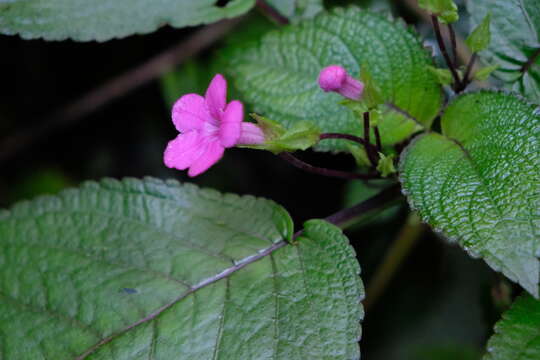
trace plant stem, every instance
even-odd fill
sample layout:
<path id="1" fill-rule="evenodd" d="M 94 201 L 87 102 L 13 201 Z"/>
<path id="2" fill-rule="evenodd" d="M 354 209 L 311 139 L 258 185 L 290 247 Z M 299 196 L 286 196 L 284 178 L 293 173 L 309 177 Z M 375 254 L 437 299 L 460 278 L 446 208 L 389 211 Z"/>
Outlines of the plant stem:
<path id="1" fill-rule="evenodd" d="M 531 66 L 535 63 L 536 59 L 540 56 L 540 48 L 534 52 L 525 64 L 524 63 L 520 70 L 523 73 L 527 72 Z"/>
<path id="2" fill-rule="evenodd" d="M 308 172 L 314 173 L 320 175 L 348 179 L 358 179 L 367 180 L 372 179 L 379 178 L 379 174 L 362 174 L 330 169 L 318 167 L 313 166 L 297 158 L 289 152 L 283 152 L 279 154 L 280 157 L 290 163 L 294 166 Z"/>
<path id="3" fill-rule="evenodd" d="M 353 141 L 365 146 L 371 144 L 366 144 L 365 140 L 363 138 L 356 136 L 348 134 L 334 133 L 324 133 L 320 135 L 320 140 L 329 139 L 340 139 Z"/>
<path id="4" fill-rule="evenodd" d="M 439 22 L 436 15 L 431 15 L 431 18 L 434 29 L 439 47 L 447 65 L 454 79 L 454 88 L 458 87 L 461 83 L 459 76 L 453 63 L 447 51 L 446 46 L 442 37 L 440 26 Z"/>
<path id="5" fill-rule="evenodd" d="M 395 184 L 387 188 L 370 198 L 349 208 L 344 209 L 326 217 L 324 220 L 342 228 L 346 228 L 350 224 L 355 222 L 354 220 L 373 210 L 381 209 L 390 205 L 399 198 L 400 193 L 401 195 L 399 184 Z M 303 230 L 294 233 L 293 240 L 302 234 Z"/>
<path id="6" fill-rule="evenodd" d="M 456 69 L 457 67 L 457 46 L 456 35 L 454 30 L 452 24 L 448 24 L 448 26 L 450 37 L 451 44 L 452 48 L 453 60 L 453 64 Z"/>
<path id="7" fill-rule="evenodd" d="M 377 125 L 376 127 L 375 125 L 374 130 L 376 141 L 377 151 L 380 152 L 382 151 L 382 145 L 380 133 Z"/>
<path id="8" fill-rule="evenodd" d="M 262 0 L 257 0 L 256 5 L 260 12 L 264 14 L 264 15 L 280 25 L 285 25 L 289 24 L 289 20 L 278 12 L 278 11 L 264 1 Z"/>
<path id="9" fill-rule="evenodd" d="M 477 53 L 473 53 L 473 54 L 470 59 L 468 64 L 461 84 L 456 89 L 456 93 L 458 93 L 464 90 L 468 85 L 471 81 L 470 77 L 472 70 L 473 67 L 477 57 Z"/>
<path id="10" fill-rule="evenodd" d="M 366 145 L 365 148 L 366 152 L 371 163 L 373 167 L 376 167 L 378 162 L 378 157 L 376 148 L 373 147 L 370 142 L 370 131 L 371 133 L 370 124 L 370 116 L 369 112 L 364 112 L 363 114 L 364 136 L 364 140 L 366 144 L 369 144 L 369 146 Z"/>
<path id="11" fill-rule="evenodd" d="M 415 213 L 410 213 L 405 223 L 401 229 L 397 237 L 388 250 L 381 264 L 376 271 L 367 288 L 366 293 L 366 298 L 363 303 L 365 309 L 371 307 L 374 303 L 382 294 L 399 267 L 410 252 L 416 242 L 420 237 L 424 229 L 423 225 L 418 217 Z"/>

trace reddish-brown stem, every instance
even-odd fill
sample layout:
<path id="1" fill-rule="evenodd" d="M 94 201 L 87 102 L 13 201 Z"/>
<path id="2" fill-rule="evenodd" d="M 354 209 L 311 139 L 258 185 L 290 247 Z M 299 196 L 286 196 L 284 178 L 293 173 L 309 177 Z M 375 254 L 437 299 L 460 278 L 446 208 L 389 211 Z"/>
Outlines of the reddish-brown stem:
<path id="1" fill-rule="evenodd" d="M 520 70 L 523 73 L 527 72 L 531 66 L 535 63 L 536 59 L 540 56 L 540 48 L 539 48 L 529 57 L 528 61 L 524 64 L 523 65 Z"/>
<path id="2" fill-rule="evenodd" d="M 450 36 L 451 48 L 452 46 L 453 62 L 454 66 L 456 69 L 458 65 L 457 62 L 457 46 L 456 35 L 454 30 L 452 24 L 448 24 L 448 27 Z"/>
<path id="3" fill-rule="evenodd" d="M 297 158 L 289 152 L 283 152 L 279 154 L 281 158 L 292 164 L 292 165 L 305 171 L 325 176 L 332 177 L 347 179 L 358 179 L 367 180 L 372 179 L 379 178 L 379 174 L 362 174 L 330 169 L 318 167 L 313 166 Z"/>
<path id="4" fill-rule="evenodd" d="M 473 53 L 466 68 L 461 84 L 456 89 L 456 93 L 459 93 L 465 89 L 471 81 L 471 73 L 475 62 L 477 57 L 477 53 Z"/>
<path id="5" fill-rule="evenodd" d="M 378 126 L 375 126 L 374 129 L 375 137 L 376 141 L 377 151 L 380 152 L 382 151 L 382 145 L 381 138 Z"/>
<path id="6" fill-rule="evenodd" d="M 365 148 L 366 152 L 371 163 L 373 167 L 376 167 L 378 162 L 377 150 L 371 145 L 370 140 L 370 117 L 369 112 L 364 112 L 363 115 L 364 135 L 364 139 L 365 143 L 369 145 L 368 147 L 366 144 Z"/>
<path id="7" fill-rule="evenodd" d="M 436 36 L 439 47 L 447 65 L 454 79 L 454 88 L 459 87 L 461 83 L 459 76 L 455 67 L 449 55 L 441 33 L 440 25 L 436 15 L 432 15 L 431 18 L 433 26 Z"/>

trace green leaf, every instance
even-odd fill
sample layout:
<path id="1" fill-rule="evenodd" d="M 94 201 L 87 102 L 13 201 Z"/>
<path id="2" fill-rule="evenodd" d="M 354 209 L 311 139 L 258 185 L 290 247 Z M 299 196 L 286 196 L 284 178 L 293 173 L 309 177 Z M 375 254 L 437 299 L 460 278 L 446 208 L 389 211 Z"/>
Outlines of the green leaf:
<path id="1" fill-rule="evenodd" d="M 482 60 L 488 64 L 500 64 L 500 69 L 494 73 L 496 77 L 504 81 L 507 89 L 518 91 L 530 100 L 536 103 L 540 103 L 540 56 L 535 56 L 540 49 L 540 3 L 536 0 L 475 0 L 467 2 L 467 8 L 471 18 L 471 28 L 480 24 L 487 14 L 491 12 L 491 41 L 487 49 L 480 54 Z M 532 62 L 525 72 L 520 71 L 530 58 Z"/>
<path id="2" fill-rule="evenodd" d="M 481 257 L 494 269 L 502 272 L 511 279 L 519 283 L 533 295 L 538 296 L 540 239 L 540 119 L 537 109 L 510 95 L 493 92 L 479 92 L 461 96 L 446 109 L 442 119 L 443 135 L 430 133 L 417 137 L 401 155 L 399 170 L 404 191 L 408 194 L 409 202 L 412 208 L 418 210 L 424 220 L 452 241 L 458 241 L 473 257 Z"/>
<path id="3" fill-rule="evenodd" d="M 297 0 L 293 1 L 289 0 L 267 0 L 267 3 L 272 6 L 280 13 L 294 23 L 299 21 L 305 19 L 311 18 L 323 10 L 322 0 Z"/>
<path id="4" fill-rule="evenodd" d="M 489 11 L 482 21 L 472 32 L 465 41 L 470 50 L 475 53 L 485 50 L 489 45 L 491 37 L 490 28 L 490 22 L 491 14 Z"/>
<path id="5" fill-rule="evenodd" d="M 457 21 L 459 17 L 457 5 L 455 4 L 453 0 L 418 0 L 418 5 L 425 10 L 433 14 L 438 16 L 439 20 L 444 23 L 451 23 Z"/>
<path id="6" fill-rule="evenodd" d="M 384 154 L 379 152 L 379 160 L 376 168 L 380 173 L 383 178 L 387 177 L 392 174 L 396 172 L 396 170 L 394 166 L 394 157 L 396 156 L 392 155 L 387 156 Z"/>
<path id="7" fill-rule="evenodd" d="M 475 72 L 474 77 L 474 79 L 481 81 L 483 81 L 487 80 L 492 73 L 499 68 L 499 65 L 491 65 L 493 66 L 488 66 L 481 69 Z"/>
<path id="8" fill-rule="evenodd" d="M 46 40 L 63 40 L 68 38 L 78 41 L 104 41 L 136 34 L 140 34 L 152 32 L 162 26 L 167 25 L 175 27 L 182 27 L 210 23 L 225 18 L 235 17 L 248 11 L 254 4 L 256 0 L 232 0 L 224 8 L 216 5 L 217 0 L 164 0 L 158 1 L 132 0 L 16 0 L 0 5 L 0 33 L 11 35 L 17 34 L 26 39 L 42 38 Z"/>
<path id="9" fill-rule="evenodd" d="M 278 32 L 273 32 L 263 37 L 259 45 L 232 50 L 228 70 L 245 100 L 253 104 L 256 112 L 280 122 L 286 126 L 305 120 L 312 121 L 324 132 L 334 132 L 347 133 L 362 136 L 362 126 L 355 114 L 339 104 L 343 97 L 334 93 L 325 93 L 318 87 L 317 80 L 320 70 L 329 64 L 338 64 L 345 67 L 352 76 L 358 76 L 361 72 L 361 64 L 369 69 L 370 74 L 380 89 L 385 101 L 393 103 L 411 115 L 415 120 L 389 109 L 379 127 L 384 145 L 392 144 L 403 140 L 415 131 L 420 124 L 429 127 L 441 104 L 441 89 L 432 75 L 425 71 L 425 66 L 432 63 L 432 59 L 416 35 L 399 23 L 395 23 L 380 15 L 353 7 L 344 10 L 339 8 L 320 15 L 297 26 L 289 26 Z M 320 142 L 317 149 L 329 151 L 347 150 L 347 142 L 342 140 Z"/>
<path id="10" fill-rule="evenodd" d="M 487 347 L 488 353 L 484 356 L 483 360 L 531 360 L 540 358 L 540 302 L 532 297 L 527 295 L 523 295 L 518 298 L 509 310 L 502 315 L 502 319 L 495 325 L 495 333 L 488 342 Z"/>
<path id="11" fill-rule="evenodd" d="M 442 85 L 448 85 L 452 84 L 453 80 L 450 70 L 441 68 L 437 68 L 433 66 L 428 65 L 427 68 L 437 79 L 438 82 Z"/>
<path id="12" fill-rule="evenodd" d="M 339 229 L 322 221 L 307 222 L 302 236 L 297 239 L 297 245 L 288 245 L 292 232 L 291 219 L 285 210 L 271 201 L 220 193 L 170 181 L 125 179 L 121 182 L 113 180 L 84 184 L 80 189 L 66 191 L 55 197 L 46 197 L 16 205 L 11 211 L 0 212 L 0 332 L 2 336 L 2 356 L 8 359 L 105 359 L 109 360 L 159 358 L 283 359 L 322 358 L 350 359 L 359 358 L 358 340 L 360 332 L 362 285 L 358 276 L 359 268 L 352 249 Z"/>

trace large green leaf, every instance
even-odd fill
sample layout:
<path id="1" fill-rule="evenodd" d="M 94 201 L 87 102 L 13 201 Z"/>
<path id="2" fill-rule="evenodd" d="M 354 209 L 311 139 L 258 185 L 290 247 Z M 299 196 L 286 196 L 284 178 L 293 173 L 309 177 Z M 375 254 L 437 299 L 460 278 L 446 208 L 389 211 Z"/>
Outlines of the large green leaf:
<path id="1" fill-rule="evenodd" d="M 495 333 L 488 342 L 487 349 L 488 352 L 483 360 L 533 360 L 540 359 L 540 302 L 532 297 L 526 295 L 519 297 L 508 311 L 503 314 L 502 318 L 495 326 Z"/>
<path id="2" fill-rule="evenodd" d="M 217 0 L 161 0 L 157 1 L 139 0 L 16 0 L 6 1 L 0 0 L 0 33 L 7 34 L 18 34 L 27 39 L 42 38 L 49 40 L 63 40 L 67 38 L 79 41 L 88 41 L 93 40 L 102 41 L 131 35 L 151 32 L 164 25 L 170 25 L 174 27 L 190 26 L 213 22 L 223 18 L 233 17 L 248 11 L 254 4 L 256 0 L 232 0 L 224 7 L 216 6 Z"/>
<path id="3" fill-rule="evenodd" d="M 0 212 L 0 333 L 2 337 L 2 357 L 8 359 L 174 359 L 292 359 L 313 358 L 353 359 L 359 356 L 357 341 L 360 335 L 362 285 L 358 276 L 359 268 L 352 249 L 339 229 L 322 221 L 311 221 L 305 224 L 305 231 L 296 245 L 287 245 L 293 231 L 290 217 L 284 209 L 268 200 L 224 194 L 187 185 L 150 179 L 142 181 L 130 179 L 122 181 L 106 180 L 99 183 L 87 183 L 79 189 L 17 205 L 10 211 Z"/>
<path id="4" fill-rule="evenodd" d="M 318 13 L 323 10 L 323 0 L 267 0 L 268 4 L 272 6 L 281 14 L 289 19 L 293 22 L 312 17 Z"/>
<path id="5" fill-rule="evenodd" d="M 524 74 L 520 70 L 536 50 L 540 49 L 540 2 L 536 0 L 472 0 L 467 2 L 467 7 L 471 17 L 471 28 L 477 26 L 490 11 L 491 15 L 491 41 L 488 49 L 480 54 L 488 65 L 500 64 L 501 68 L 494 74 L 508 83 L 508 88 L 518 91 L 536 103 L 540 103 L 540 57 L 536 57 L 534 62 Z"/>
<path id="6" fill-rule="evenodd" d="M 244 98 L 253 104 L 256 111 L 287 126 L 302 120 L 314 121 L 324 132 L 339 132 L 360 135 L 362 131 L 361 123 L 350 110 L 338 104 L 342 98 L 335 93 L 325 93 L 318 87 L 317 78 L 322 67 L 332 64 L 343 65 L 353 76 L 358 76 L 363 67 L 367 67 L 376 84 L 380 87 L 385 101 L 392 102 L 413 116 L 419 123 L 428 126 L 437 113 L 441 102 L 441 92 L 436 80 L 425 67 L 433 62 L 417 37 L 400 23 L 395 23 L 380 15 L 354 8 L 338 9 L 320 15 L 297 26 L 290 26 L 281 31 L 268 34 L 256 45 L 239 49 L 233 54 L 228 71 L 232 74 L 238 89 L 244 94 Z M 417 129 L 417 122 L 392 111 L 379 124 L 384 143 L 388 144 L 403 140 Z M 337 141 L 323 141 L 319 147 L 323 150 L 346 150 L 347 142 Z"/>
<path id="7" fill-rule="evenodd" d="M 452 241 L 457 241 L 475 257 L 481 257 L 493 268 L 502 272 L 511 279 L 518 282 L 532 294 L 538 297 L 540 237 L 540 117 L 534 107 L 510 95 L 493 92 L 479 92 L 461 96 L 447 108 L 442 119 L 443 135 L 432 133 L 418 136 L 403 153 L 400 164 L 401 181 L 412 208 L 418 210 L 422 218 Z"/>

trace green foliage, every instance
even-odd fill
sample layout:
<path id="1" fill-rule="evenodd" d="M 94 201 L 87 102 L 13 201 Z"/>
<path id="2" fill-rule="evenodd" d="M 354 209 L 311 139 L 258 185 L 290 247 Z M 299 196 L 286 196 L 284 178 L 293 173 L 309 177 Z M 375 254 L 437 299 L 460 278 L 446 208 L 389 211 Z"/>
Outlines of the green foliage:
<path id="1" fill-rule="evenodd" d="M 218 7 L 215 0 L 162 0 L 157 2 L 142 0 L 21 0 L 0 4 L 0 33 L 11 35 L 17 34 L 26 39 L 42 38 L 46 40 L 63 40 L 68 38 L 79 41 L 104 41 L 136 34 L 149 33 L 164 25 L 170 25 L 174 27 L 182 27 L 210 23 L 225 18 L 237 16 L 249 10 L 254 4 L 255 0 L 233 0 L 224 7 Z"/>
<path id="2" fill-rule="evenodd" d="M 481 53 L 482 60 L 488 64 L 500 64 L 500 69 L 494 73 L 497 77 L 506 82 L 506 88 L 519 92 L 535 103 L 540 103 L 540 56 L 537 56 L 523 73 L 522 69 L 529 59 L 533 59 L 536 51 L 540 48 L 540 3 L 536 0 L 524 0 L 520 1 L 512 0 L 476 0 L 467 2 L 467 8 L 471 18 L 471 27 L 478 26 L 488 13 L 492 13 L 491 22 L 491 41 L 487 49 Z"/>
<path id="3" fill-rule="evenodd" d="M 293 1 L 289 0 L 267 0 L 267 3 L 274 7 L 277 11 L 294 23 L 304 19 L 310 18 L 314 16 L 318 13 L 323 10 L 323 5 L 322 0 L 297 0 Z"/>
<path id="4" fill-rule="evenodd" d="M 470 34 L 465 41 L 470 50 L 475 53 L 485 50 L 489 45 L 491 37 L 490 28 L 490 22 L 491 14 L 489 11 L 482 21 Z"/>
<path id="5" fill-rule="evenodd" d="M 306 150 L 319 142 L 320 134 L 320 130 L 312 123 L 304 121 L 293 124 L 290 129 L 286 129 L 280 124 L 267 118 L 255 114 L 251 114 L 265 135 L 265 140 L 264 144 L 258 145 L 244 145 L 240 147 L 263 150 L 267 150 L 277 154 L 283 152 L 292 152 L 298 150 Z"/>
<path id="6" fill-rule="evenodd" d="M 457 241 L 475 257 L 482 257 L 493 269 L 501 271 L 511 279 L 518 282 L 532 294 L 538 297 L 539 265 L 537 257 L 540 250 L 540 176 L 540 117 L 533 107 L 510 95 L 492 92 L 479 92 L 461 96 L 447 108 L 442 119 L 443 135 L 431 133 L 417 137 L 402 154 L 400 165 L 401 181 L 412 208 L 418 210 L 422 219 L 453 241 Z"/>
<path id="7" fill-rule="evenodd" d="M 481 69 L 475 72 L 474 77 L 474 79 L 481 81 L 484 81 L 488 79 L 491 74 L 499 68 L 499 65 L 491 65 L 493 66 L 488 66 Z"/>
<path id="8" fill-rule="evenodd" d="M 519 297 L 508 311 L 503 314 L 502 318 L 495 326 L 495 333 L 488 342 L 487 348 L 488 352 L 483 360 L 532 360 L 540 358 L 540 302 L 532 297 L 527 295 Z"/>
<path id="9" fill-rule="evenodd" d="M 379 153 L 379 161 L 377 165 L 377 171 L 379 171 L 382 177 L 388 177 L 389 175 L 393 174 L 397 171 L 396 170 L 394 166 L 394 155 L 391 155 L 387 156 L 383 153 Z"/>
<path id="10" fill-rule="evenodd" d="M 55 197 L 46 197 L 16 205 L 12 210 L 0 212 L 0 309 L 0 331 L 2 335 L 2 356 L 11 359 L 72 359 L 76 357 L 97 359 L 172 358 L 190 358 L 257 359 L 324 358 L 349 359 L 358 358 L 359 323 L 363 315 L 359 301 L 363 296 L 363 288 L 358 276 L 359 268 L 352 249 L 339 229 L 322 221 L 308 221 L 296 245 L 287 245 L 292 233 L 291 219 L 285 210 L 271 201 L 220 193 L 174 182 L 127 179 L 121 182 L 113 180 L 85 184 L 80 189 L 66 191 Z"/>
<path id="11" fill-rule="evenodd" d="M 451 23 L 457 21 L 459 17 L 457 5 L 455 4 L 453 0 L 418 0 L 418 5 L 425 10 L 437 16 L 441 22 L 446 23 Z"/>
<path id="12" fill-rule="evenodd" d="M 448 85 L 452 84 L 453 80 L 450 70 L 442 68 L 437 68 L 433 66 L 427 66 L 428 71 L 429 71 L 437 78 L 438 82 L 442 85 Z"/>
<path id="13" fill-rule="evenodd" d="M 429 127 L 441 104 L 441 90 L 433 76 L 425 71 L 425 66 L 433 62 L 418 37 L 400 24 L 390 21 L 382 16 L 353 7 L 348 9 L 336 9 L 329 13 L 322 14 L 295 27 L 288 27 L 278 32 L 271 33 L 263 37 L 259 45 L 233 49 L 228 70 L 245 100 L 252 103 L 256 112 L 280 122 L 286 127 L 303 120 L 313 121 L 323 132 L 337 132 L 361 135 L 363 130 L 360 121 L 354 113 L 343 108 L 339 103 L 342 98 L 336 93 L 325 93 L 318 87 L 317 80 L 320 71 L 325 65 L 336 64 L 343 66 L 354 76 L 360 74 L 363 66 L 368 68 L 373 79 L 379 87 L 386 102 L 392 102 L 413 116 L 415 121 L 388 108 L 379 126 L 383 139 L 383 144 L 393 144 L 404 139 L 417 129 L 420 124 Z M 317 147 L 321 150 L 347 150 L 347 142 L 340 140 L 321 142 Z"/>

